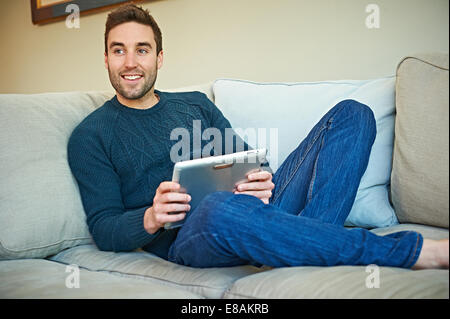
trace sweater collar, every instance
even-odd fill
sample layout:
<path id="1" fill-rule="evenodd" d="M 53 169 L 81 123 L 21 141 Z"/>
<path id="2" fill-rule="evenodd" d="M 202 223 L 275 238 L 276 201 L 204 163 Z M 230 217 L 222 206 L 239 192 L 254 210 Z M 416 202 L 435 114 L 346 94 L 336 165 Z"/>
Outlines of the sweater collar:
<path id="1" fill-rule="evenodd" d="M 158 95 L 159 99 L 158 103 L 157 103 L 153 106 L 151 108 L 143 109 L 139 109 L 128 107 L 119 102 L 117 95 L 114 96 L 111 101 L 117 107 L 122 110 L 126 112 L 138 114 L 150 114 L 156 112 L 160 109 L 165 105 L 166 99 L 164 93 L 160 92 L 160 91 L 155 89 L 154 92 Z"/>

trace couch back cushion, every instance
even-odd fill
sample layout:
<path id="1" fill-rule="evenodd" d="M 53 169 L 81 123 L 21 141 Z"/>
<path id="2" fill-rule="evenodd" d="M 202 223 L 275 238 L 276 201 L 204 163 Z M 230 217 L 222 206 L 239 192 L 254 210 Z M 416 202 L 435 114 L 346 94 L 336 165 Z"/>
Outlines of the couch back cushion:
<path id="1" fill-rule="evenodd" d="M 229 120 L 238 133 L 247 133 L 261 129 L 267 134 L 260 134 L 262 138 L 251 141 L 248 133 L 240 136 L 253 147 L 267 147 L 269 151 L 269 161 L 274 172 L 279 167 L 287 156 L 295 149 L 324 114 L 340 101 L 346 99 L 354 99 L 370 107 L 374 112 L 377 128 L 377 134 L 366 171 L 361 181 L 354 204 L 345 224 L 349 226 L 356 226 L 368 228 L 391 226 L 398 223 L 394 210 L 388 199 L 394 134 L 395 106 L 395 76 L 369 80 L 335 81 L 301 83 L 259 83 L 229 79 L 220 79 L 214 82 L 213 88 L 216 104 Z"/>
<path id="2" fill-rule="evenodd" d="M 400 62 L 397 70 L 396 97 L 397 116 L 395 130 L 395 139 L 392 174 L 392 199 L 399 221 L 406 223 L 417 223 L 445 227 L 449 228 L 449 62 L 449 58 L 448 54 L 427 54 L 407 57 Z"/>
<path id="3" fill-rule="evenodd" d="M 85 221 L 85 217 L 76 182 L 72 176 L 67 160 L 67 141 L 73 129 L 82 119 L 113 96 L 109 93 L 73 93 L 23 94 L 0 94 L 0 255 L 0 259 L 40 258 L 55 254 L 64 249 L 92 241 Z"/>

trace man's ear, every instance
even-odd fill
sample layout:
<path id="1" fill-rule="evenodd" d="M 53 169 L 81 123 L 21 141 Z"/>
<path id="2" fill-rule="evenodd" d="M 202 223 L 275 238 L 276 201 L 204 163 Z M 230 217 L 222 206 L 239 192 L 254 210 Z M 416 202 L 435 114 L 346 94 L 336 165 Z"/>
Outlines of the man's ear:
<path id="1" fill-rule="evenodd" d="M 160 69 L 162 67 L 163 63 L 163 50 L 161 50 L 158 55 L 157 58 L 157 68 Z"/>
<path id="2" fill-rule="evenodd" d="M 104 52 L 104 58 L 105 68 L 108 69 L 108 57 L 106 52 Z"/>

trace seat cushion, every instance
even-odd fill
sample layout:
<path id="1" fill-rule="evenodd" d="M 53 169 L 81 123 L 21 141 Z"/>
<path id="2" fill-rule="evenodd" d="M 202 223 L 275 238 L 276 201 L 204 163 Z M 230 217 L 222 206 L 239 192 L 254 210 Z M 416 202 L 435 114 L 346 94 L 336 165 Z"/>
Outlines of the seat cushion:
<path id="1" fill-rule="evenodd" d="M 67 141 L 73 129 L 85 116 L 104 103 L 111 95 L 106 93 L 93 93 L 67 92 L 69 93 L 25 94 L 0 94 L 0 101 L 0 259 L 33 258 L 41 258 L 58 252 L 62 249 L 92 242 L 85 220 L 85 216 L 77 186 L 67 162 Z"/>
<path id="2" fill-rule="evenodd" d="M 398 268 L 378 267 L 379 284 L 375 285 L 370 276 L 374 273 L 374 268 L 368 268 L 364 266 L 336 266 L 334 267 L 303 267 L 281 268 L 275 269 L 243 278 L 235 282 L 231 289 L 225 293 L 224 298 L 231 299 L 235 298 L 284 299 L 300 298 L 311 299 L 349 299 L 408 298 L 449 298 L 449 270 L 424 270 L 416 271 Z"/>
<path id="3" fill-rule="evenodd" d="M 139 251 L 123 253 L 119 253 L 100 251 L 93 245 L 82 245 L 61 252 L 49 259 L 51 260 L 66 264 L 75 264 L 83 268 L 94 271 L 106 271 L 146 280 L 150 282 L 167 285 L 175 288 L 187 290 L 195 294 L 210 298 L 221 298 L 225 290 L 237 279 L 259 272 L 264 270 L 253 266 L 244 266 L 220 268 L 209 268 L 201 269 L 188 267 L 169 262 L 154 255 L 143 251 Z"/>
<path id="4" fill-rule="evenodd" d="M 396 107 L 395 140 L 391 179 L 392 201 L 400 223 L 416 223 L 432 225 L 449 228 L 449 58 L 448 54 L 430 54 L 407 57 L 400 62 L 397 72 L 396 93 Z"/>
<path id="5" fill-rule="evenodd" d="M 119 299 L 129 298 L 180 299 L 197 299 L 202 297 L 183 289 L 178 289 L 150 281 L 103 272 L 90 271 L 79 267 L 79 273 L 68 267 L 59 263 L 41 259 L 28 259 L 26 260 L 10 260 L 0 261 L 0 299 L 19 299 L 23 298 L 32 299 L 87 298 L 106 299 L 110 298 Z M 79 283 L 78 289 L 76 283 Z"/>
<path id="6" fill-rule="evenodd" d="M 364 266 L 307 267 L 289 267 L 274 269 L 253 275 L 237 280 L 229 290 L 225 293 L 224 298 L 317 298 L 350 299 L 397 298 L 401 299 L 418 298 L 449 298 L 449 270 L 413 270 L 390 267 L 378 267 L 372 265 L 368 267 Z M 384 235 L 398 231 L 411 230 L 421 233 L 425 238 L 438 239 L 449 238 L 448 229 L 434 227 L 423 225 L 401 224 L 390 227 L 375 229 L 371 231 L 377 234 Z M 378 282 L 372 280 L 377 270 Z"/>

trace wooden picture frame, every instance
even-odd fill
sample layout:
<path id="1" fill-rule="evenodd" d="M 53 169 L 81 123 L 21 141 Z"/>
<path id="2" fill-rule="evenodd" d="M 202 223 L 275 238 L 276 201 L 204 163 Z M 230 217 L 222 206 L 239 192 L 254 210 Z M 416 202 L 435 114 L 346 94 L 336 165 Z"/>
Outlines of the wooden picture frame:
<path id="1" fill-rule="evenodd" d="M 80 8 L 80 15 L 102 11 L 110 9 L 114 7 L 128 2 L 132 2 L 136 3 L 146 1 L 144 0 L 74 0 L 30 0 L 32 17 L 33 24 L 43 24 L 56 21 L 63 20 L 71 13 L 66 11 L 67 5 L 74 4 Z"/>

